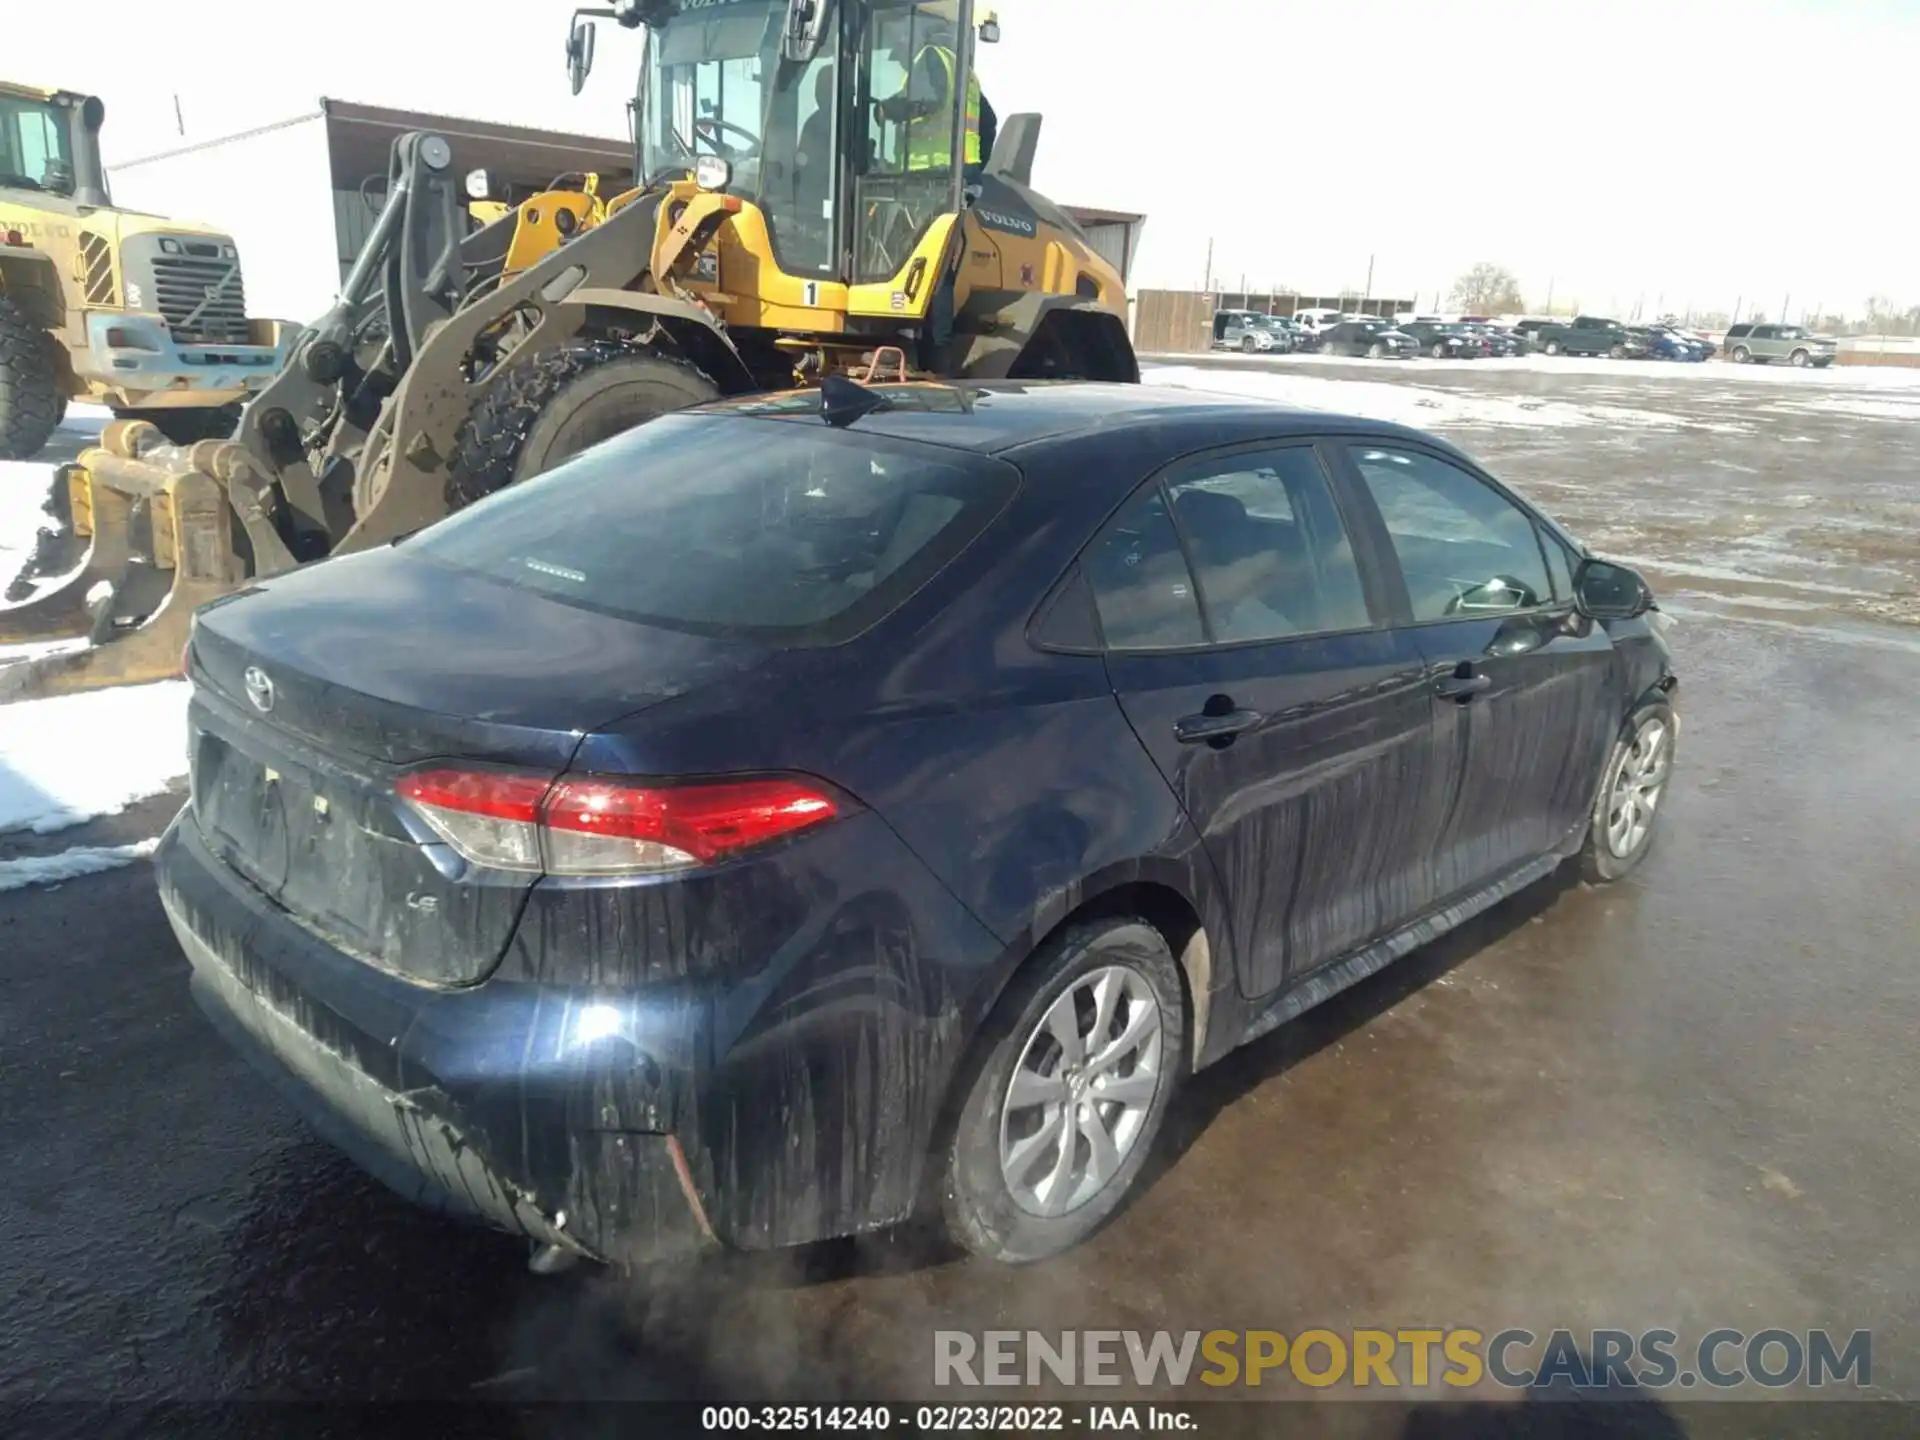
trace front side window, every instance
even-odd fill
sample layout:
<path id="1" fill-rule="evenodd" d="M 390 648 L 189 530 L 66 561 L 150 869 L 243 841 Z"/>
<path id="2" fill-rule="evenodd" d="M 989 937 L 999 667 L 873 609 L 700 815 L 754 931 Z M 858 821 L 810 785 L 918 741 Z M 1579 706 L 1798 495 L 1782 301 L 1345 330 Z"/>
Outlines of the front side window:
<path id="1" fill-rule="evenodd" d="M 565 603 L 675 629 L 794 646 L 841 643 L 884 617 L 931 579 L 1000 512 L 1018 485 L 1018 473 L 1002 461 L 954 450 L 744 416 L 669 415 L 583 452 L 550 472 L 497 493 L 404 542 L 406 551 Z"/>
<path id="2" fill-rule="evenodd" d="M 814 61 L 801 65 L 783 59 L 779 42 L 785 6 L 775 0 L 740 0 L 703 10 L 682 10 L 649 36 L 640 161 L 644 182 L 691 170 L 699 156 L 720 156 L 733 166 L 729 191 L 755 203 L 765 215 L 779 262 L 789 273 L 833 273 L 839 71 L 831 38 Z M 828 18 L 828 37 L 838 34 L 836 20 Z"/>
<path id="3" fill-rule="evenodd" d="M 1325 474 L 1310 447 L 1288 447 L 1264 453 L 1206 460 L 1169 478 L 1175 520 L 1187 543 L 1212 639 L 1222 645 L 1366 628 L 1370 621 L 1358 567 Z"/>
<path id="4" fill-rule="evenodd" d="M 1355 445 L 1350 450 L 1366 487 L 1378 509 L 1401 564 L 1415 621 L 1429 621 L 1526 610 L 1551 602 L 1553 591 L 1532 516 L 1460 466 L 1419 451 L 1390 446 Z"/>
<path id="5" fill-rule="evenodd" d="M 1204 643 L 1205 637 L 1195 588 L 1160 489 L 1157 485 L 1135 497 L 1107 526 L 1087 551 L 1082 568 L 1092 586 L 1105 646 L 1115 650 L 1183 648 Z"/>
<path id="6" fill-rule="evenodd" d="M 861 155 L 855 280 L 866 284 L 897 276 L 934 219 L 950 210 L 953 202 L 955 121 L 960 105 L 971 102 L 971 93 L 961 96 L 956 40 L 958 7 L 953 0 L 925 0 L 921 3 L 884 3 L 871 6 L 864 43 L 864 149 Z"/>
<path id="7" fill-rule="evenodd" d="M 67 195 L 73 194 L 75 183 L 67 125 L 67 112 L 51 103 L 0 95 L 0 186 Z"/>

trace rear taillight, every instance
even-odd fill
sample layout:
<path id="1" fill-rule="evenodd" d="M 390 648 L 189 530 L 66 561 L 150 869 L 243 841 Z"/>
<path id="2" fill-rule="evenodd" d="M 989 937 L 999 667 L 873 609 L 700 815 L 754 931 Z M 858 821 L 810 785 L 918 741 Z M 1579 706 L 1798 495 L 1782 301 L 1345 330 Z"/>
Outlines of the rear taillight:
<path id="1" fill-rule="evenodd" d="M 840 807 L 823 788 L 799 778 L 774 778 L 648 787 L 597 777 L 563 777 L 557 781 L 509 772 L 441 769 L 405 775 L 396 788 L 433 830 L 470 862 L 494 868 L 562 875 L 606 875 L 662 873 L 708 865 L 836 818 Z"/>

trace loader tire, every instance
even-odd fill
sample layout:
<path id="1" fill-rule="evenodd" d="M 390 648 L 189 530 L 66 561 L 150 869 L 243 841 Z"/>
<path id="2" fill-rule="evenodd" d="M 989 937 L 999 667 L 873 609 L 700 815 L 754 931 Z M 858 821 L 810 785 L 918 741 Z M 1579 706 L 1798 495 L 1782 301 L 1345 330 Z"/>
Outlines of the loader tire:
<path id="1" fill-rule="evenodd" d="M 142 410 L 136 409 L 114 410 L 117 418 L 144 420 L 155 425 L 172 445 L 187 446 L 204 440 L 232 438 L 238 426 L 243 407 L 238 403 L 224 406 L 181 409 Z"/>
<path id="2" fill-rule="evenodd" d="M 49 334 L 35 325 L 5 296 L 0 294 L 0 460 L 25 460 L 40 452 L 55 429 L 65 408 Z"/>
<path id="3" fill-rule="evenodd" d="M 522 363 L 500 379 L 458 429 L 445 497 L 450 510 L 456 510 L 519 481 L 538 475 L 590 446 L 666 413 L 718 398 L 721 390 L 703 371 L 677 356 L 601 341 L 583 341 L 560 347 Z"/>

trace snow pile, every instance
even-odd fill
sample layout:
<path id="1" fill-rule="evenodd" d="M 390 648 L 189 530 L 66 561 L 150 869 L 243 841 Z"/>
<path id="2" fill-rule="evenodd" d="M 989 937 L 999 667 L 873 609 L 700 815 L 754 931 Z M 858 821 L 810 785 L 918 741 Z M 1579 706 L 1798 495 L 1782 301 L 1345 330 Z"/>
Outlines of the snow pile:
<path id="1" fill-rule="evenodd" d="M 34 555 L 40 530 L 45 528 L 57 531 L 63 527 L 46 509 L 54 479 L 53 466 L 35 462 L 0 461 L 0 596 L 13 583 Z"/>
<path id="2" fill-rule="evenodd" d="M 1503 395 L 1427 387 L 1414 384 L 1332 378 L 1284 369 L 1241 369 L 1176 365 L 1144 369 L 1143 383 L 1227 394 L 1402 424 L 1421 429 L 1461 427 L 1581 428 L 1598 426 L 1677 430 L 1690 424 L 1684 416 L 1612 404 L 1574 404 L 1523 394 Z M 1394 365 L 1420 365 L 1432 362 L 1400 361 Z"/>
<path id="3" fill-rule="evenodd" d="M 23 829 L 45 834 L 125 809 L 129 804 L 164 791 L 171 781 L 185 774 L 188 766 L 186 712 L 190 686 L 182 680 L 119 688 L 0 705 L 0 833 Z"/>
<path id="4" fill-rule="evenodd" d="M 155 837 L 131 844 L 108 847 L 74 847 L 55 855 L 0 861 L 0 893 L 36 885 L 54 885 L 72 879 L 104 872 L 121 867 L 153 854 L 160 840 Z"/>

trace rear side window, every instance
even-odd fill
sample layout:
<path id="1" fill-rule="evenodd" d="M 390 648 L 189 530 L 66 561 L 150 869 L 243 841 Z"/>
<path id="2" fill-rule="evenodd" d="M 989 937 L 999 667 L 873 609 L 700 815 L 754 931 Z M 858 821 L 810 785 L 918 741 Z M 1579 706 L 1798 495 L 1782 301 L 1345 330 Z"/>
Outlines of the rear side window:
<path id="1" fill-rule="evenodd" d="M 757 638 L 788 646 L 840 644 L 883 618 L 945 567 L 1001 510 L 1018 487 L 1018 471 L 990 457 L 828 428 L 812 429 L 735 416 L 666 416 L 582 453 L 553 471 L 494 495 L 405 542 L 409 552 L 579 607 L 696 633 Z"/>
<path id="2" fill-rule="evenodd" d="M 1104 642 L 1109 649 L 1166 649 L 1203 644 L 1205 636 L 1193 582 L 1158 486 L 1131 500 L 1098 537 L 1084 557 L 1083 567 L 1093 589 Z"/>

